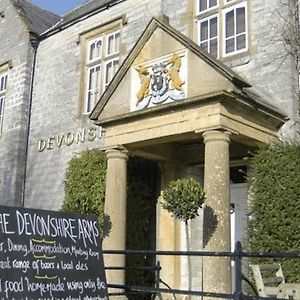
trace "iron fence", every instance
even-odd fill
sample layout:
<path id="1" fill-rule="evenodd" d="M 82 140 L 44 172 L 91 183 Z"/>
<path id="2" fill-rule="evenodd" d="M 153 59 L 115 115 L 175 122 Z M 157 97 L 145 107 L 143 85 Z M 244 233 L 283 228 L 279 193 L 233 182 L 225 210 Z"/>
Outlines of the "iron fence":
<path id="1" fill-rule="evenodd" d="M 108 288 L 121 290 L 124 292 L 110 292 L 110 295 L 129 295 L 136 293 L 146 294 L 150 295 L 150 299 L 162 299 L 161 294 L 171 294 L 175 300 L 178 295 L 218 298 L 223 299 L 246 300 L 254 300 L 261 299 L 268 300 L 275 299 L 280 300 L 280 298 L 268 297 L 260 297 L 253 282 L 248 277 L 244 275 L 242 270 L 243 260 L 247 258 L 292 259 L 300 259 L 300 253 L 280 253 L 270 252 L 266 253 L 262 252 L 244 252 L 240 242 L 237 241 L 234 252 L 226 252 L 190 251 L 164 251 L 142 250 L 103 250 L 103 254 L 118 255 L 139 255 L 168 256 L 213 257 L 230 257 L 233 262 L 234 260 L 234 284 L 235 288 L 233 293 L 219 293 L 207 291 L 203 291 L 176 289 L 173 288 L 163 281 L 160 276 L 161 268 L 159 260 L 154 266 L 137 267 L 105 266 L 105 270 L 136 270 L 153 271 L 155 274 L 155 281 L 154 286 L 124 285 L 125 284 L 107 284 Z M 243 281 L 247 284 L 252 291 L 252 295 L 243 291 Z"/>

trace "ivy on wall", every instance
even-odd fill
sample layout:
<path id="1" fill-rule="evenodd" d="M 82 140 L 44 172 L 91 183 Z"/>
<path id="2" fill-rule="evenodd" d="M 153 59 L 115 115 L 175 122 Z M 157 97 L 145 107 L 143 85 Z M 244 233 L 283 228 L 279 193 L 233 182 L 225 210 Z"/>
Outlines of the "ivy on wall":
<path id="1" fill-rule="evenodd" d="M 300 252 L 300 144 L 295 142 L 281 142 L 277 144 L 266 146 L 258 151 L 251 160 L 251 165 L 248 181 L 250 185 L 250 199 L 251 197 L 249 228 L 250 247 L 251 251 L 264 252 Z M 285 260 L 280 260 L 287 281 L 292 282 L 300 282 L 300 260 L 287 259 Z"/>
<path id="2" fill-rule="evenodd" d="M 69 161 L 65 176 L 65 198 L 61 210 L 67 212 L 72 212 L 86 214 L 93 214 L 98 216 L 99 224 L 101 229 L 103 228 L 104 216 L 105 187 L 106 167 L 106 156 L 104 152 L 98 149 L 93 149 L 91 150 L 86 150 L 76 155 Z"/>
<path id="3" fill-rule="evenodd" d="M 127 191 L 127 223 L 126 234 L 127 238 L 126 245 L 126 249 L 148 250 L 155 250 L 156 226 L 156 218 L 157 184 L 159 181 L 159 171 L 156 163 L 148 160 L 137 158 L 130 158 L 128 162 Z M 103 229 L 104 217 L 105 185 L 106 169 L 107 165 L 105 153 L 98 149 L 93 149 L 84 151 L 74 156 L 69 162 L 65 177 L 65 198 L 61 210 L 67 212 L 72 212 L 86 214 L 93 214 L 98 216 L 101 229 Z M 153 285 L 154 281 L 154 273 L 149 271 L 137 270 L 133 270 L 126 273 L 126 283 L 137 285 Z M 142 267 L 155 265 L 155 257 L 142 255 L 126 256 L 126 265 L 129 267 Z M 147 299 L 147 295 L 144 297 L 140 295 L 130 295 L 128 299 Z"/>

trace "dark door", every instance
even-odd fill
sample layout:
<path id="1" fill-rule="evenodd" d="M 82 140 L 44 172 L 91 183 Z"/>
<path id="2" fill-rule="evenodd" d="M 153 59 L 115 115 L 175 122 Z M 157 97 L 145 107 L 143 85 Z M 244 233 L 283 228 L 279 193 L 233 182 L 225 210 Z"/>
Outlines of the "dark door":
<path id="1" fill-rule="evenodd" d="M 127 176 L 128 180 L 127 193 L 127 234 L 126 249 L 135 250 L 156 250 L 156 206 L 159 192 L 160 172 L 156 162 L 149 160 L 134 157 L 129 159 L 128 163 Z M 126 273 L 126 284 L 131 285 L 154 286 L 154 271 L 146 270 L 128 270 Z M 126 267 L 141 267 L 154 266 L 156 262 L 155 256 L 142 254 L 140 255 L 126 255 Z M 135 294 L 128 295 L 129 299 L 150 299 L 149 295 L 143 294 L 133 295 Z"/>

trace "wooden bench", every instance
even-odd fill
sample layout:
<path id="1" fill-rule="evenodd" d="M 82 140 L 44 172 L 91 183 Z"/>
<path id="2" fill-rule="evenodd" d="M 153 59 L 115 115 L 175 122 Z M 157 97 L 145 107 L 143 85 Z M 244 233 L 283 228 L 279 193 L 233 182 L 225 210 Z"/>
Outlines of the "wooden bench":
<path id="1" fill-rule="evenodd" d="M 286 283 L 285 280 L 282 269 L 280 264 L 275 263 L 273 264 L 269 264 L 251 265 L 252 270 L 258 293 L 260 297 L 272 297 L 286 299 L 300 299 L 300 284 L 296 283 L 294 284 L 290 283 Z"/>

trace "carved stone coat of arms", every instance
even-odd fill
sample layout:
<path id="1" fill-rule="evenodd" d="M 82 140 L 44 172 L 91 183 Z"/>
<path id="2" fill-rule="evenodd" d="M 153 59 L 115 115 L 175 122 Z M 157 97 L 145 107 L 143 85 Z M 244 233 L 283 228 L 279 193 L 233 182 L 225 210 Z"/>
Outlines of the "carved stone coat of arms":
<path id="1" fill-rule="evenodd" d="M 171 102 L 176 100 L 183 99 L 185 95 L 184 96 L 183 85 L 186 83 L 180 78 L 181 58 L 177 53 L 173 53 L 172 57 L 165 61 L 155 64 L 151 66 L 140 65 L 134 69 L 138 72 L 140 80 L 140 85 L 138 93 L 136 95 L 136 109 L 141 109 L 159 104 L 167 101 Z"/>

